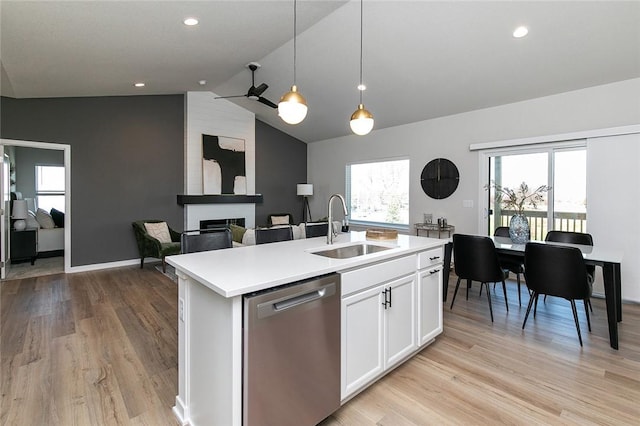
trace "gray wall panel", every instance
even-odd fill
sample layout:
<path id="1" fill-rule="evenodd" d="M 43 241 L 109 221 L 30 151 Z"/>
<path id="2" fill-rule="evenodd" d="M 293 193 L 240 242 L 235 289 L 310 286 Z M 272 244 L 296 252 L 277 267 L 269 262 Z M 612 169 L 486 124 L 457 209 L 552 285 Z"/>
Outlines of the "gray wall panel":
<path id="1" fill-rule="evenodd" d="M 296 183 L 306 183 L 307 175 L 307 145 L 303 142 L 276 129 L 256 119 L 256 193 L 264 194 L 264 202 L 256 205 L 256 225 L 260 226 L 269 223 L 267 218 L 270 213 L 292 213 L 295 223 L 299 223 L 302 219 L 302 198 L 296 195 Z"/>
<path id="2" fill-rule="evenodd" d="M 166 220 L 173 229 L 181 230 L 183 210 L 176 202 L 176 195 L 183 192 L 184 95 L 146 96 L 78 98 L 23 99 L 0 98 L 0 134 L 2 138 L 67 144 L 71 146 L 72 172 L 71 178 L 72 266 L 76 266 L 133 259 L 138 257 L 131 222 L 138 219 L 157 218 Z"/>

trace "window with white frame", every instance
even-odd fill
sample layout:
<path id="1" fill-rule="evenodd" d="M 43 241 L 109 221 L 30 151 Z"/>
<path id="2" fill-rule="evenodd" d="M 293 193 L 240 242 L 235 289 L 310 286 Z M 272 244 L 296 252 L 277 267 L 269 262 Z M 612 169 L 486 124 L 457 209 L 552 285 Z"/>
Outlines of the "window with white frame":
<path id="1" fill-rule="evenodd" d="M 409 159 L 395 159 L 375 162 L 348 164 L 346 170 L 346 192 L 350 223 L 372 224 L 397 227 L 408 227 L 409 223 Z"/>
<path id="2" fill-rule="evenodd" d="M 36 165 L 35 169 L 36 177 L 36 194 L 37 206 L 48 212 L 52 207 L 64 213 L 65 209 L 65 170 L 64 166 Z"/>
<path id="3" fill-rule="evenodd" d="M 519 147 L 485 152 L 488 168 L 487 180 L 484 184 L 494 183 L 516 190 L 523 181 L 532 189 L 545 184 L 551 188 L 544 196 L 544 201 L 533 208 L 527 206 L 525 213 L 531 229 L 531 240 L 543 240 L 549 230 L 587 232 L 586 167 L 586 145 L 584 141 L 571 141 L 554 143 L 530 147 Z M 502 210 L 501 204 L 495 200 L 495 191 L 487 191 L 488 201 L 487 232 L 491 235 L 497 226 L 508 226 L 510 218 L 515 212 Z"/>

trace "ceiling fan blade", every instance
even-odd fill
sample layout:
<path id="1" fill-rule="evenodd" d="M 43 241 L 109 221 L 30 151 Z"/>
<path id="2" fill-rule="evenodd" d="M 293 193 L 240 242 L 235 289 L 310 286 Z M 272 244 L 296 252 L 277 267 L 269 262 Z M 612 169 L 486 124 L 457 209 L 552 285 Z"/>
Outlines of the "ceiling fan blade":
<path id="1" fill-rule="evenodd" d="M 243 97 L 247 97 L 247 95 L 233 95 L 229 96 L 218 96 L 213 99 L 223 99 L 234 98 Z"/>
<path id="2" fill-rule="evenodd" d="M 258 100 L 258 102 L 260 102 L 272 108 L 277 108 L 277 105 L 271 101 L 263 97 L 259 97 Z"/>
<path id="3" fill-rule="evenodd" d="M 263 83 L 258 86 L 259 87 L 254 87 L 253 90 L 253 94 L 257 96 L 259 96 L 267 90 L 269 86 L 267 84 Z"/>

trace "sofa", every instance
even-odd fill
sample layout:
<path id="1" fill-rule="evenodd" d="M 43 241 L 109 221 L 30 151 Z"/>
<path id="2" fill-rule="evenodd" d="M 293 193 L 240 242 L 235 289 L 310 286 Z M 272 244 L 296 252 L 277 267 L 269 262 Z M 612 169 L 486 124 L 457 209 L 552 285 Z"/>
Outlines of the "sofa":
<path id="1" fill-rule="evenodd" d="M 231 225 L 230 228 L 232 232 L 233 242 L 233 247 L 252 245 L 256 245 L 255 236 L 255 228 L 246 228 L 235 225 Z M 291 226 L 294 240 L 299 239 L 307 238 L 307 227 L 317 227 L 319 226 L 326 230 L 327 222 L 316 222 L 312 223 L 301 223 L 297 225 L 275 225 L 270 228 Z M 339 230 L 341 229 L 341 224 L 338 220 L 333 222 L 334 229 Z M 317 231 L 313 233 L 317 235 Z"/>

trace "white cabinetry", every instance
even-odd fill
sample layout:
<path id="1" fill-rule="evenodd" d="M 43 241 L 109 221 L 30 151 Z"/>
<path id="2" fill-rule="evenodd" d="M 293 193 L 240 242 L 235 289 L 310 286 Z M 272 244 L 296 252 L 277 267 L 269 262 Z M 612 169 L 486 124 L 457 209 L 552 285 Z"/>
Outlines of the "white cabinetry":
<path id="1" fill-rule="evenodd" d="M 404 359 L 416 349 L 416 288 L 415 255 L 402 258 L 347 272 L 342 274 L 342 334 L 342 362 L 341 399 L 345 399 L 371 382 L 389 368 Z"/>
<path id="2" fill-rule="evenodd" d="M 418 318 L 418 345 L 421 346 L 431 342 L 435 337 L 441 333 L 443 329 L 442 320 L 442 288 L 443 271 L 442 260 L 443 256 L 442 247 L 423 252 L 418 254 L 418 280 L 417 284 Z"/>

